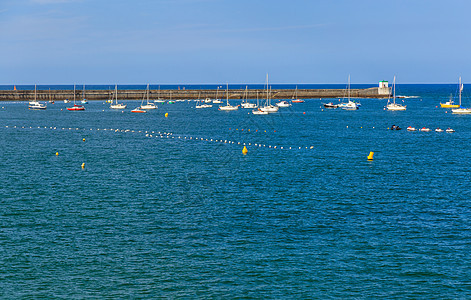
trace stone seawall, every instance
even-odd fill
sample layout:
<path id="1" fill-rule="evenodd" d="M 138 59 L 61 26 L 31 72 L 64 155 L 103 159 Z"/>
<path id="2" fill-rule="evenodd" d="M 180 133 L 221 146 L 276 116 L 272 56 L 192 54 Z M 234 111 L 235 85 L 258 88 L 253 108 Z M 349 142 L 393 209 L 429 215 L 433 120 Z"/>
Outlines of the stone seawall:
<path id="1" fill-rule="evenodd" d="M 149 97 L 151 99 L 175 100 L 180 99 L 217 98 L 222 99 L 226 98 L 226 90 L 220 90 L 150 90 Z M 339 98 L 348 96 L 345 89 L 297 89 L 297 98 L 303 99 L 318 98 Z M 73 100 L 74 96 L 73 90 L 37 90 L 37 99 L 40 101 L 47 101 L 52 100 L 57 101 L 61 101 L 66 99 Z M 34 90 L 0 90 L 0 101 L 28 101 L 34 99 Z M 350 89 L 350 96 L 354 98 L 387 98 L 388 94 L 380 93 L 377 88 L 370 88 L 366 89 Z M 102 90 L 87 90 L 84 97 L 88 100 L 105 100 L 112 99 L 114 91 Z M 118 99 L 141 100 L 145 95 L 145 90 L 118 90 Z M 295 90 L 291 89 L 280 89 L 276 90 L 271 90 L 270 94 L 273 99 L 290 99 L 295 95 Z M 262 98 L 266 98 L 266 90 L 248 90 L 248 99 Z M 236 90 L 232 89 L 228 91 L 229 99 L 240 99 L 244 97 L 245 90 Z M 75 93 L 76 100 L 82 100 L 82 91 L 78 89 Z"/>

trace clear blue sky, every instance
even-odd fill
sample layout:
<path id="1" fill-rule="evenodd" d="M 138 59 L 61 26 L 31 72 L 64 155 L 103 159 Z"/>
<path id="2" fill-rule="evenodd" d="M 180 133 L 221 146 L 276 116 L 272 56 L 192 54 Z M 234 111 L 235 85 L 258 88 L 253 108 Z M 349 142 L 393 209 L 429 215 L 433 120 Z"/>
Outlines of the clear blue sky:
<path id="1" fill-rule="evenodd" d="M 392 80 L 393 75 L 397 75 L 398 83 L 455 83 L 460 74 L 465 82 L 471 82 L 471 17 L 471 0 L 389 0 L 289 0 L 111 0 L 0 0 L 0 84 L 61 84 L 80 83 L 91 84 L 176 83 L 263 83 L 268 72 L 272 83 L 345 83 L 350 73 L 353 83 L 375 83 L 380 80 Z"/>

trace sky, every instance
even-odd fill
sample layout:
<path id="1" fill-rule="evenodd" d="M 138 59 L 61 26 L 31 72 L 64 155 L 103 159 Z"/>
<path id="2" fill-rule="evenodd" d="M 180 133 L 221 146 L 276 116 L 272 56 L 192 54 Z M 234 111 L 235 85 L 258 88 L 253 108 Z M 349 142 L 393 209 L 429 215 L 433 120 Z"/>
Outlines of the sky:
<path id="1" fill-rule="evenodd" d="M 471 82 L 471 35 L 467 29 L 471 28 L 471 1 L 465 0 L 288 0 L 71 0 L 0 0 L 0 84 L 145 84 L 173 84 L 264 83 L 267 72 L 273 84 L 346 83 L 349 74 L 353 83 L 376 83 L 381 80 L 391 80 L 395 74 L 399 83 L 456 83 L 460 75 L 464 82 Z"/>

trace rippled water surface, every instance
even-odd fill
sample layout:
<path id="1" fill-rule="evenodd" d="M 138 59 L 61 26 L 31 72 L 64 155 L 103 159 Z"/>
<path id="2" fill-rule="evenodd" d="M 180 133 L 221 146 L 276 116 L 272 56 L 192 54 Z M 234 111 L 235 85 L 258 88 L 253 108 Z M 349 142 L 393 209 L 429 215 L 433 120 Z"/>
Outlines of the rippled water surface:
<path id="1" fill-rule="evenodd" d="M 471 116 L 456 116 L 436 106 L 450 94 L 449 86 L 405 87 L 400 93 L 420 96 L 405 100 L 408 109 L 404 112 L 383 111 L 386 100 L 364 99 L 359 111 L 321 110 L 321 103 L 329 100 L 312 99 L 268 116 L 253 116 L 246 110 L 223 112 L 216 109 L 196 110 L 193 101 L 159 105 L 159 109 L 143 114 L 130 114 L 138 102 L 129 102 L 127 111 L 111 111 L 103 102 L 89 102 L 84 112 L 68 112 L 64 103 L 49 104 L 46 111 L 28 111 L 26 103 L 0 103 L 0 149 L 2 156 L 0 164 L 0 297 L 5 298 L 34 297 L 69 297 L 271 298 L 471 298 L 471 220 L 469 177 L 471 165 Z M 402 126 L 454 128 L 456 133 L 389 131 L 391 124 Z M 375 151 L 373 162 L 365 159 L 370 151 Z M 242 155 L 243 142 L 248 147 L 248 155 Z"/>

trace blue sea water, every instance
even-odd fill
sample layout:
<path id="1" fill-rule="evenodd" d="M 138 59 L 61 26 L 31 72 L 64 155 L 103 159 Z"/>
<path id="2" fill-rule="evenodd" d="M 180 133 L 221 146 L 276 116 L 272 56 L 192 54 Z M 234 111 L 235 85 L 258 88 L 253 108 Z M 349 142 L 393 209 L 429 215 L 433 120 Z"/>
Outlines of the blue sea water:
<path id="1" fill-rule="evenodd" d="M 419 96 L 404 100 L 408 111 L 392 112 L 383 110 L 387 100 L 361 99 L 362 107 L 357 111 L 325 110 L 320 105 L 330 99 L 312 99 L 267 116 L 254 116 L 246 110 L 223 112 L 216 109 L 196 110 L 194 101 L 159 105 L 159 109 L 143 114 L 129 113 L 139 102 L 128 101 L 128 110 L 110 111 L 106 103 L 91 101 L 84 112 L 69 112 L 64 103 L 49 104 L 46 111 L 29 111 L 26 103 L 0 102 L 0 149 L 2 156 L 0 167 L 0 297 L 5 298 L 303 298 L 380 298 L 465 299 L 471 297 L 471 193 L 469 189 L 471 116 L 454 115 L 438 107 L 456 88 L 452 85 L 403 85 L 397 94 Z M 456 133 L 388 131 L 392 123 L 401 126 L 454 128 Z M 247 156 L 241 153 L 244 142 L 249 150 Z M 365 159 L 374 150 L 374 161 Z"/>

